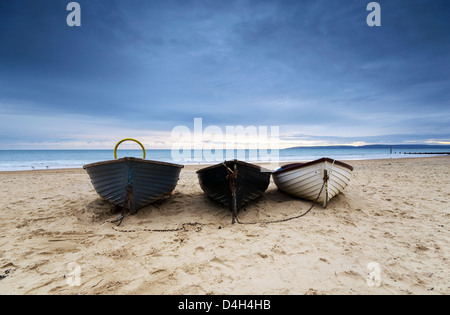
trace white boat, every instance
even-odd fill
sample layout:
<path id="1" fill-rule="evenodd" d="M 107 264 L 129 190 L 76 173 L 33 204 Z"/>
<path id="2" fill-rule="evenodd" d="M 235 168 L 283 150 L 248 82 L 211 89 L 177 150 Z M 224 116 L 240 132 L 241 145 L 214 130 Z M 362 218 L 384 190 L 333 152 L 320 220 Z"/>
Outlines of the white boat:
<path id="1" fill-rule="evenodd" d="M 328 201 L 342 191 L 349 183 L 353 169 L 353 167 L 345 163 L 328 158 L 322 158 L 317 160 L 305 163 L 297 163 L 285 165 L 279 169 L 272 173 L 274 181 L 279 190 L 303 199 L 311 200 L 323 204 L 323 207 L 326 208 Z"/>

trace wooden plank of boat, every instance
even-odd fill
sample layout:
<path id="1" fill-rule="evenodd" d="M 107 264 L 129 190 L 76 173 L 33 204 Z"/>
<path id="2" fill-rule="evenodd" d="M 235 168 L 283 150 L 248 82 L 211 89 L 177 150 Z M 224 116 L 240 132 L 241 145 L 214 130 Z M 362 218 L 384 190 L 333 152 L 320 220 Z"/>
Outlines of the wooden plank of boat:
<path id="1" fill-rule="evenodd" d="M 170 194 L 175 188 L 178 181 L 180 172 L 183 166 L 174 164 L 139 159 L 131 157 L 126 157 L 121 159 L 89 164 L 83 167 L 87 172 L 96 191 L 100 196 L 123 208 L 126 195 L 127 187 L 131 186 L 132 194 L 131 206 L 129 210 L 135 211 Z"/>
<path id="2" fill-rule="evenodd" d="M 271 171 L 260 166 L 237 160 L 231 160 L 201 169 L 197 173 L 200 185 L 207 196 L 216 201 L 226 206 L 230 207 L 233 213 L 233 224 L 239 209 L 249 202 L 258 198 L 266 191 L 270 182 Z"/>
<path id="3" fill-rule="evenodd" d="M 89 175 L 95 190 L 100 196 L 118 206 L 126 208 L 133 212 L 156 201 L 169 195 L 175 188 L 179 179 L 179 174 L 184 166 L 170 163 L 142 159 L 131 157 L 126 157 L 113 160 L 94 163 L 83 166 L 83 167 Z M 125 140 L 131 140 L 138 141 L 133 139 L 123 139 Z M 115 153 L 115 158 L 117 148 L 116 146 Z"/>
<path id="4" fill-rule="evenodd" d="M 318 196 L 317 202 L 323 203 L 324 208 L 326 208 L 328 201 L 345 189 L 351 178 L 353 167 L 343 162 L 327 158 L 323 158 L 306 163 L 295 163 L 282 166 L 272 174 L 274 181 L 279 190 L 303 199 L 315 201 Z"/>

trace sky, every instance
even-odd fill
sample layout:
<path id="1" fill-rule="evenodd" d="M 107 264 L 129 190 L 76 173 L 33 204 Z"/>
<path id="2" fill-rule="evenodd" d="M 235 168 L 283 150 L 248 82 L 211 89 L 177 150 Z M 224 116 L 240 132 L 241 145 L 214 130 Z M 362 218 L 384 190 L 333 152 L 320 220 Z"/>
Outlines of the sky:
<path id="1" fill-rule="evenodd" d="M 81 8 L 81 27 L 66 24 L 68 0 L 0 0 L 0 149 L 110 149 L 119 139 L 131 137 L 139 139 L 150 149 L 170 149 L 175 141 L 172 132 L 179 125 L 194 131 L 194 118 L 201 118 L 203 127 L 216 126 L 225 132 L 226 126 L 275 126 L 279 128 L 278 143 L 280 147 L 308 145 L 415 144 L 419 143 L 450 144 L 450 23 L 448 2 L 443 0 L 377 1 L 381 8 L 381 26 L 368 27 L 366 20 L 368 0 L 227 0 L 183 0 L 77 1 Z"/>

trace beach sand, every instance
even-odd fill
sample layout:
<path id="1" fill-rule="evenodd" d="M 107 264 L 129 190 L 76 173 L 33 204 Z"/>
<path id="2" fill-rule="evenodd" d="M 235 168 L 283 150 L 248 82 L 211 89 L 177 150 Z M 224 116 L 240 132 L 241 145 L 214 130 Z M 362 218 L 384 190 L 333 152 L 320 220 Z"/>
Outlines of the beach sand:
<path id="1" fill-rule="evenodd" d="M 230 211 L 205 197 L 199 185 L 195 171 L 204 166 L 186 166 L 182 171 L 177 188 L 171 197 L 139 210 L 136 215 L 126 217 L 119 229 L 134 231 L 124 232 L 113 229 L 114 225 L 106 221 L 116 218 L 119 214 L 112 212 L 113 206 L 98 197 L 84 169 L 54 170 L 0 173 L 1 218 L 0 225 L 0 294 L 276 294 L 450 294 L 450 234 L 449 230 L 450 208 L 450 157 L 424 158 L 357 161 L 347 161 L 355 167 L 350 185 L 324 209 L 316 205 L 312 211 L 302 218 L 277 224 L 231 225 Z M 299 214 L 310 208 L 311 202 L 300 200 L 279 192 L 272 180 L 269 188 L 261 198 L 245 207 L 239 214 L 240 221 L 270 220 L 281 219 Z M 174 229 L 196 221 L 203 226 L 185 226 L 186 230 L 171 232 L 148 232 L 143 229 Z"/>

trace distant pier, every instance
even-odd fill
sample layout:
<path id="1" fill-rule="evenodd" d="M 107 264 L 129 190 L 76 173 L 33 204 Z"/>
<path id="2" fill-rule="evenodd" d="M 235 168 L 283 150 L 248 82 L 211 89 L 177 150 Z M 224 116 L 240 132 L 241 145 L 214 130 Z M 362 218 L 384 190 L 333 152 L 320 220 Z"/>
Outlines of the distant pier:
<path id="1" fill-rule="evenodd" d="M 402 154 L 419 154 L 436 155 L 450 155 L 450 152 L 405 152 Z"/>

